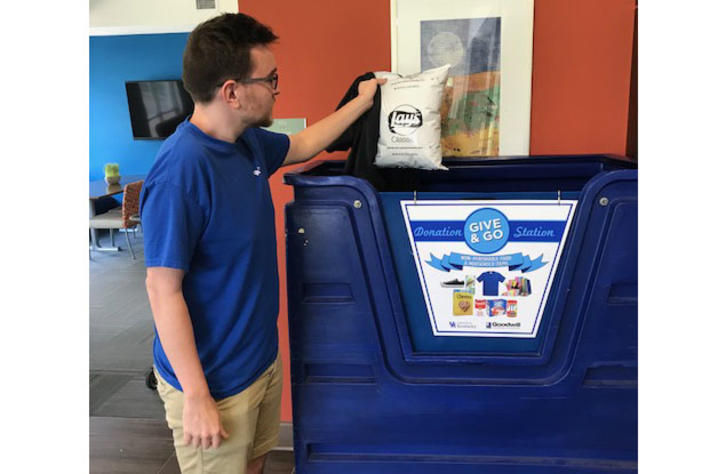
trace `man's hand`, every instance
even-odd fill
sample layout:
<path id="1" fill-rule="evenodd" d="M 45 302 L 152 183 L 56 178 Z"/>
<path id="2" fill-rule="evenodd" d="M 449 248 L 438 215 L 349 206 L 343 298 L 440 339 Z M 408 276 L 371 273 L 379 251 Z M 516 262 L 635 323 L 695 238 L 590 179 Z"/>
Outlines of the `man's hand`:
<path id="1" fill-rule="evenodd" d="M 386 83 L 386 79 L 371 79 L 360 82 L 358 86 L 358 97 L 371 103 L 372 102 L 378 86 Z"/>
<path id="2" fill-rule="evenodd" d="M 290 136 L 290 147 L 282 166 L 303 162 L 311 158 L 323 150 L 343 133 L 355 120 L 372 107 L 375 94 L 378 86 L 385 83 L 387 79 L 369 79 L 359 83 L 356 97 L 332 114 L 313 125 L 297 133 Z"/>
<path id="3" fill-rule="evenodd" d="M 192 445 L 196 448 L 218 448 L 223 438 L 227 439 L 229 435 L 223 428 L 216 403 L 212 397 L 208 395 L 192 396 L 185 395 L 184 399 L 183 414 L 183 420 L 184 442 L 187 445 Z"/>

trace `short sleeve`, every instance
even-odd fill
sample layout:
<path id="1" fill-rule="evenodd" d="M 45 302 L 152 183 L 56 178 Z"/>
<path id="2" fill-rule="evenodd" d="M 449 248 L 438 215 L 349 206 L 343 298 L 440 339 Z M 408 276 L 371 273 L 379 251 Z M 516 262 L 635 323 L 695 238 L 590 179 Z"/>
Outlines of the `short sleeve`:
<path id="1" fill-rule="evenodd" d="M 487 274 L 484 271 L 477 279 L 477 281 L 482 282 L 485 280 Z"/>
<path id="2" fill-rule="evenodd" d="M 505 278 L 502 274 L 498 273 L 497 274 L 497 278 L 499 282 L 503 282 L 505 279 Z"/>
<path id="3" fill-rule="evenodd" d="M 140 202 L 140 211 L 144 240 L 145 263 L 147 267 L 170 267 L 189 271 L 190 263 L 204 226 L 204 214 L 200 206 L 178 186 L 167 182 L 157 182 L 143 186 Z"/>
<path id="4" fill-rule="evenodd" d="M 255 129 L 257 139 L 262 150 L 269 176 L 273 174 L 282 166 L 289 150 L 290 142 L 288 135 L 269 131 L 261 128 Z"/>

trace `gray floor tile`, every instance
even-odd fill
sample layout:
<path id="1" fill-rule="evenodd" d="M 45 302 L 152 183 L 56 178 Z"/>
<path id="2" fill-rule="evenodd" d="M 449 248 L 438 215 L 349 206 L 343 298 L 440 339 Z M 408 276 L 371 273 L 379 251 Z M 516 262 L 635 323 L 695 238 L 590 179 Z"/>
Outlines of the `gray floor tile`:
<path id="1" fill-rule="evenodd" d="M 122 374 L 124 373 L 111 374 L 95 373 L 91 372 L 90 381 L 90 392 L 89 396 L 90 402 L 89 412 L 90 416 L 94 416 L 98 415 L 98 409 L 103 405 L 121 389 L 125 385 L 133 378 L 133 374 Z"/>
<path id="2" fill-rule="evenodd" d="M 117 473 L 135 474 L 142 473 L 156 473 L 164 466 L 174 451 L 171 434 L 164 421 L 160 420 L 148 420 L 98 417 L 90 417 L 90 472 L 94 474 Z"/>
<path id="3" fill-rule="evenodd" d="M 181 474 L 181 470 L 180 470 L 176 456 L 173 454 L 167 461 L 163 467 L 158 472 L 158 474 Z"/>
<path id="4" fill-rule="evenodd" d="M 109 374 L 103 374 L 91 384 L 91 416 L 127 418 L 138 418 L 164 420 L 164 411 L 162 402 L 156 391 L 151 390 L 146 386 L 144 377 Z M 95 393 L 93 394 L 93 384 Z"/>

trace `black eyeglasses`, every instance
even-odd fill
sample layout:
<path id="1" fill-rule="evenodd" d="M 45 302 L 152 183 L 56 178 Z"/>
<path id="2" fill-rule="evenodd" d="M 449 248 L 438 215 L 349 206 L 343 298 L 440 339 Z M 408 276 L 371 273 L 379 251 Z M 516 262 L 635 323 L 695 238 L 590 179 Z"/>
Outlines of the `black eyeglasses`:
<path id="1" fill-rule="evenodd" d="M 278 86 L 278 72 L 274 72 L 269 75 L 265 77 L 257 78 L 235 79 L 237 83 L 238 82 L 244 84 L 250 84 L 254 83 L 265 82 L 271 85 L 272 89 L 276 91 Z M 225 82 L 223 82 L 219 84 L 216 86 L 219 87 Z"/>

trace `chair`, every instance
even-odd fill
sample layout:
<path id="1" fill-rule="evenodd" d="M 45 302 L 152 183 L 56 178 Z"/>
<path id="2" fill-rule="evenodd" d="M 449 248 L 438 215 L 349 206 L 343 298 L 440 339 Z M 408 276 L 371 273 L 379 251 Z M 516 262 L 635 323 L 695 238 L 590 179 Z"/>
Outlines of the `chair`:
<path id="1" fill-rule="evenodd" d="M 126 229 L 125 234 L 128 246 L 133 260 L 136 258 L 129 237 L 127 230 L 135 227 L 140 223 L 137 216 L 139 211 L 139 197 L 144 181 L 137 181 L 124 186 L 122 206 L 101 214 L 96 215 L 90 218 L 90 228 L 101 229 L 109 229 L 111 240 L 114 240 L 113 229 Z"/>

